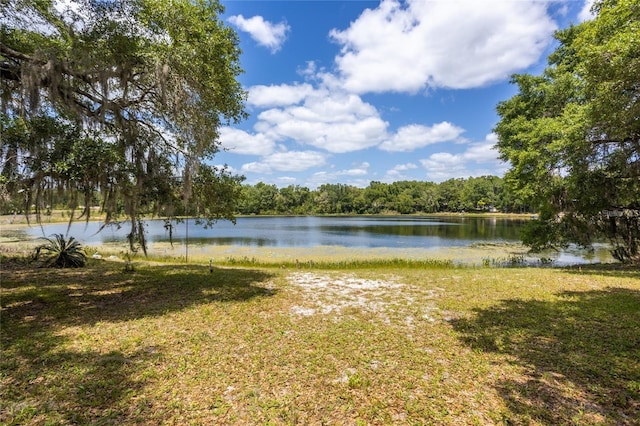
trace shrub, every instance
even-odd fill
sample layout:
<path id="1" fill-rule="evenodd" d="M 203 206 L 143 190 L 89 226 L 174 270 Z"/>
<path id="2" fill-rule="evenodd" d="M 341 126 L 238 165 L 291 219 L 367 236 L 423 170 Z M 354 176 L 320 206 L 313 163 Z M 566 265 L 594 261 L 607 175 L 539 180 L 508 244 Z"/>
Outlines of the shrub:
<path id="1" fill-rule="evenodd" d="M 86 256 L 82 249 L 81 244 L 73 237 L 69 237 L 68 241 L 63 234 L 54 234 L 52 238 L 44 238 L 48 242 L 36 247 L 35 259 L 38 260 L 41 254 L 45 256 L 45 266 L 50 267 L 57 267 L 61 268 L 74 267 L 83 267 L 86 263 Z"/>

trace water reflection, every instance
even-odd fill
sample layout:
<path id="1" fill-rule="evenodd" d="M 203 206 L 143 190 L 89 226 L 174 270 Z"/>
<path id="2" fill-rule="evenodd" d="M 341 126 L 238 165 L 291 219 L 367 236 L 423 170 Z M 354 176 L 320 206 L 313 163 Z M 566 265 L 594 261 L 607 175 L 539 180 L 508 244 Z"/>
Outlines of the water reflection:
<path id="1" fill-rule="evenodd" d="M 424 248 L 464 246 L 479 242 L 517 242 L 520 238 L 520 231 L 525 221 L 493 218 L 431 217 L 294 217 L 240 217 L 235 226 L 229 222 L 219 222 L 211 228 L 207 229 L 191 220 L 174 223 L 172 235 L 173 242 L 184 243 L 188 240 L 190 244 L 215 245 L 231 245 L 265 247 L 310 247 L 320 245 L 352 247 L 391 247 Z M 87 245 L 126 241 L 127 227 L 109 226 L 99 232 L 101 223 L 75 223 L 71 227 L 68 233 Z M 144 223 L 150 245 L 157 242 L 167 243 L 171 240 L 162 220 L 151 220 Z M 58 224 L 28 229 L 31 236 L 48 236 L 55 233 L 67 234 L 67 224 Z"/>
<path id="2" fill-rule="evenodd" d="M 392 249 L 441 251 L 450 248 L 466 248 L 507 245 L 520 242 L 520 232 L 527 221 L 495 217 L 427 216 L 423 217 L 381 216 L 351 217 L 314 217 L 293 216 L 289 217 L 239 217 L 235 226 L 230 222 L 222 221 L 208 229 L 196 224 L 194 220 L 173 223 L 172 241 L 177 246 L 189 245 L 202 247 L 229 246 L 253 248 L 298 248 L 323 246 L 356 249 Z M 102 223 L 73 223 L 67 235 L 73 236 L 85 245 L 99 245 L 109 243 L 126 244 L 129 229 L 126 223 L 123 227 L 109 226 L 101 230 Z M 608 249 L 603 246 L 589 254 L 582 250 L 567 250 L 539 255 L 554 260 L 554 264 L 564 264 L 607 261 Z M 163 220 L 149 220 L 145 224 L 149 246 L 153 250 L 154 244 L 166 247 L 171 240 Z M 56 224 L 25 228 L 29 238 L 48 236 L 57 233 L 67 234 L 68 224 Z"/>

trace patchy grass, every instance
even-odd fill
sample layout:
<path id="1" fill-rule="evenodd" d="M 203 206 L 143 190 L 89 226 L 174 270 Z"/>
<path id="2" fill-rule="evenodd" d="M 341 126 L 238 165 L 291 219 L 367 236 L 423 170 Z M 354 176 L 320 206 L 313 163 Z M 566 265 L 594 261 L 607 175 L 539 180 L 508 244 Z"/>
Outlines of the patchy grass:
<path id="1" fill-rule="evenodd" d="M 276 266 L 285 269 L 289 268 L 302 269 L 319 269 L 324 270 L 328 269 L 337 270 L 380 269 L 399 267 L 402 268 L 425 268 L 430 269 L 455 268 L 456 265 L 452 259 L 429 259 L 383 258 L 361 259 L 337 259 L 329 257 L 318 260 L 280 260 L 276 262 L 272 260 L 245 256 L 238 258 L 230 256 L 216 263 L 225 266 L 238 266 L 261 267 L 266 268 Z"/>
<path id="2" fill-rule="evenodd" d="M 634 425 L 640 415 L 640 271 L 610 268 L 567 269 L 408 267 L 398 264 L 332 269 L 241 267 L 171 264 L 137 264 L 134 272 L 125 272 L 122 263 L 90 260 L 87 268 L 72 270 L 33 269 L 26 261 L 1 258 L 1 291 L 0 424 L 447 424 Z"/>

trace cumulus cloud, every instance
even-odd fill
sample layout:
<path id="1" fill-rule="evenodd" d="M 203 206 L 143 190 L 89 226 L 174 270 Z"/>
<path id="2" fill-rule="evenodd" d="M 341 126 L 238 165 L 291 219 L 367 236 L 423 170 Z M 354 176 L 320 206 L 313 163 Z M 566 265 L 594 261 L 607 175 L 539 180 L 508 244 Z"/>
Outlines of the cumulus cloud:
<path id="1" fill-rule="evenodd" d="M 416 169 L 418 166 L 416 164 L 412 163 L 408 163 L 404 164 L 397 165 L 391 170 L 402 171 L 406 171 Z"/>
<path id="2" fill-rule="evenodd" d="M 241 130 L 223 129 L 221 136 L 224 146 L 232 152 L 242 154 L 267 155 L 274 150 L 275 144 L 291 142 L 313 147 L 332 153 L 344 153 L 353 152 L 377 146 L 384 151 L 393 152 L 409 152 L 432 144 L 444 142 L 459 142 L 464 129 L 446 121 L 434 124 L 430 126 L 418 124 L 403 126 L 393 133 L 389 133 L 389 124 L 381 118 L 379 111 L 372 105 L 366 102 L 358 95 L 343 91 L 330 84 L 323 83 L 315 87 L 307 83 L 300 84 L 262 85 L 249 88 L 249 104 L 261 109 L 257 116 L 253 134 Z"/>
<path id="3" fill-rule="evenodd" d="M 359 164 L 352 164 L 353 168 L 330 171 L 321 171 L 313 173 L 306 181 L 306 185 L 310 188 L 316 188 L 322 184 L 338 182 L 344 184 L 359 187 L 364 187 L 368 185 L 370 181 L 366 176 L 368 176 L 370 164 L 366 162 Z"/>
<path id="4" fill-rule="evenodd" d="M 371 165 L 367 162 L 357 164 L 353 164 L 353 167 L 349 169 L 339 171 L 339 172 L 335 173 L 340 176 L 364 176 L 368 174 L 368 170 Z"/>
<path id="5" fill-rule="evenodd" d="M 584 4 L 583 7 L 578 15 L 578 18 L 580 22 L 582 22 L 593 19 L 594 15 L 591 11 L 592 8 L 595 2 L 595 0 L 584 0 Z"/>
<path id="6" fill-rule="evenodd" d="M 228 20 L 240 30 L 248 33 L 258 44 L 267 48 L 273 53 L 279 50 L 286 39 L 287 34 L 290 30 L 290 26 L 284 22 L 275 24 L 265 20 L 262 16 L 255 16 L 250 18 L 246 18 L 242 15 L 231 16 Z"/>
<path id="7" fill-rule="evenodd" d="M 294 184 L 298 181 L 295 177 L 285 176 L 281 176 L 274 180 L 281 186 L 286 186 Z"/>
<path id="8" fill-rule="evenodd" d="M 498 152 L 494 149 L 497 137 L 494 133 L 487 135 L 484 141 L 480 142 L 470 143 L 464 152 L 457 154 L 446 152 L 442 152 L 431 154 L 428 158 L 420 160 L 421 165 L 426 171 L 427 178 L 433 181 L 438 182 L 451 178 L 465 176 L 502 175 L 508 169 L 507 164 L 498 159 Z"/>
<path id="9" fill-rule="evenodd" d="M 380 145 L 380 149 L 386 151 L 403 152 L 412 151 L 432 144 L 449 141 L 455 141 L 465 130 L 446 121 L 430 126 L 414 124 L 399 128 L 393 136 Z"/>
<path id="10" fill-rule="evenodd" d="M 275 149 L 276 144 L 287 145 L 291 142 L 312 147 L 333 153 L 348 153 L 376 146 L 390 137 L 387 134 L 388 123 L 381 118 L 377 109 L 357 95 L 344 92 L 334 85 L 328 84 L 323 81 L 316 86 L 306 83 L 271 85 L 259 85 L 248 88 L 248 104 L 258 108 L 257 120 L 253 127 L 253 132 L 249 132 L 225 127 L 221 133 L 221 140 L 225 148 L 234 153 L 241 154 L 268 155 Z"/>
<path id="11" fill-rule="evenodd" d="M 399 164 L 388 170 L 385 175 L 384 180 L 385 181 L 391 182 L 399 180 L 410 180 L 406 172 L 417 169 L 419 167 L 413 163 L 407 163 L 405 164 Z"/>
<path id="12" fill-rule="evenodd" d="M 383 0 L 376 9 L 367 9 L 345 30 L 334 29 L 330 33 L 331 38 L 341 46 L 341 51 L 335 60 L 344 87 L 354 93 L 377 92 L 414 92 L 428 88 L 468 88 L 481 86 L 506 78 L 514 72 L 524 69 L 537 61 L 552 38 L 556 25 L 547 13 L 546 2 L 497 0 L 489 1 L 476 0 L 436 1 L 409 0 L 405 2 L 394 0 Z"/>
<path id="13" fill-rule="evenodd" d="M 326 164 L 327 155 L 314 151 L 289 151 L 285 152 L 277 152 L 263 157 L 261 161 L 244 164 L 241 169 L 242 172 L 247 172 L 263 174 L 269 174 L 275 171 L 284 172 L 301 172 L 316 167 L 320 167 Z"/>
<path id="14" fill-rule="evenodd" d="M 291 85 L 287 84 L 266 86 L 260 85 L 250 87 L 248 91 L 248 104 L 258 107 L 263 108 L 293 105 L 297 104 L 314 92 L 314 88 L 309 84 L 306 83 L 302 84 L 295 84 Z"/>
<path id="15" fill-rule="evenodd" d="M 222 127 L 220 130 L 220 141 L 223 148 L 236 154 L 253 155 L 257 155 L 262 156 L 267 155 L 273 152 L 275 148 L 275 142 L 264 134 L 251 134 L 242 130 L 229 127 Z"/>
<path id="16" fill-rule="evenodd" d="M 292 151 L 288 152 L 281 152 L 272 154 L 264 158 L 264 162 L 268 163 L 273 170 L 282 171 L 303 171 L 315 167 L 323 166 L 326 162 L 326 155 L 315 151 Z"/>
<path id="17" fill-rule="evenodd" d="M 242 165 L 241 170 L 242 173 L 269 174 L 273 173 L 272 172 L 272 168 L 267 164 L 262 162 L 251 162 Z"/>
<path id="18" fill-rule="evenodd" d="M 429 179 L 437 182 L 445 180 L 449 178 L 466 175 L 467 168 L 464 154 L 453 154 L 446 152 L 433 153 L 429 158 L 420 160 L 423 167 L 426 171 L 426 174 Z"/>
<path id="19" fill-rule="evenodd" d="M 321 88 L 308 93 L 301 105 L 292 105 L 280 108 L 272 108 L 261 112 L 258 116 L 258 121 L 254 127 L 257 132 L 268 134 L 280 141 L 289 139 L 301 144 L 311 146 L 334 153 L 343 153 L 357 151 L 377 145 L 385 138 L 388 123 L 381 119 L 375 107 L 365 102 L 357 95 L 331 91 Z"/>

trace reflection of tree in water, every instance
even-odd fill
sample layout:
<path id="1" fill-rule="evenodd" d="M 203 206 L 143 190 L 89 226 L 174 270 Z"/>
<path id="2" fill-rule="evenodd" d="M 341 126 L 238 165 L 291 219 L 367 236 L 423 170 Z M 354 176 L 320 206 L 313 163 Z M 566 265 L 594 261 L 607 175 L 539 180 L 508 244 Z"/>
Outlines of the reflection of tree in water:
<path id="1" fill-rule="evenodd" d="M 322 226 L 322 230 L 329 233 L 347 235 L 363 233 L 367 234 L 396 236 L 419 237 L 435 237 L 458 240 L 505 240 L 520 241 L 520 231 L 524 222 L 517 220 L 499 220 L 495 218 L 466 218 L 465 220 L 448 223 L 432 223 L 404 224 L 400 221 L 392 224 L 377 224 L 357 225 L 343 224 Z"/>
<path id="2" fill-rule="evenodd" d="M 640 418 L 640 306 L 640 291 L 612 287 L 605 291 L 577 292 L 563 292 L 556 301 L 522 300 L 506 300 L 497 306 L 477 311 L 476 317 L 454 321 L 454 326 L 464 342 L 477 349 L 511 356 L 527 373 L 527 380 L 504 377 L 496 383 L 497 389 L 506 402 L 516 423 L 540 422 L 544 424 L 635 424 Z"/>

